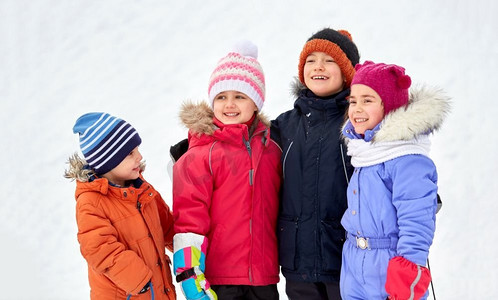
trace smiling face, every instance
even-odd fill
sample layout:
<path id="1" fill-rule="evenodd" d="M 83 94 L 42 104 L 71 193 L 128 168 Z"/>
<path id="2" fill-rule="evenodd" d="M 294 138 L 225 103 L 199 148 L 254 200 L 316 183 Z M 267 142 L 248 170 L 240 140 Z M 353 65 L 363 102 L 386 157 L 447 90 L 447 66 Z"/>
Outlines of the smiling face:
<path id="1" fill-rule="evenodd" d="M 363 135 L 366 131 L 372 129 L 381 122 L 384 116 L 384 106 L 381 98 L 375 90 L 363 84 L 355 84 L 351 86 L 351 92 L 349 98 L 349 103 L 348 116 L 350 121 L 354 127 L 356 133 Z"/>
<path id="2" fill-rule="evenodd" d="M 332 57 L 323 52 L 312 52 L 306 59 L 303 72 L 304 80 L 305 85 L 316 95 L 320 97 L 324 97 L 332 95 L 339 92 L 343 89 L 345 82 L 344 78 L 339 67 Z"/>
<path id="3" fill-rule="evenodd" d="M 240 124 L 248 122 L 254 114 L 258 109 L 254 102 L 245 94 L 240 92 L 234 91 L 225 91 L 216 95 L 213 102 L 213 108 L 215 117 L 224 124 Z"/>
<path id="4" fill-rule="evenodd" d="M 120 186 L 124 186 L 126 181 L 131 180 L 137 179 L 140 175 L 140 166 L 142 158 L 143 158 L 138 149 L 138 147 L 136 147 L 121 161 L 122 162 L 110 171 L 101 176 L 107 178 L 111 182 Z"/>

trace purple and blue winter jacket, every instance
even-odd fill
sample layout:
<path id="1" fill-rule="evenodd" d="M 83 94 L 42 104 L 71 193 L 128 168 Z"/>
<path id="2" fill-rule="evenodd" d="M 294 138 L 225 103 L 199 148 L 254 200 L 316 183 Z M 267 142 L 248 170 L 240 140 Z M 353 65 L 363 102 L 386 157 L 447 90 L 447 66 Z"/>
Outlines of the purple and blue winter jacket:
<path id="1" fill-rule="evenodd" d="M 395 256 L 401 256 L 419 265 L 425 265 L 434 236 L 437 204 L 437 172 L 434 163 L 428 156 L 430 145 L 427 134 L 439 128 L 449 107 L 448 100 L 437 90 L 423 88 L 412 92 L 410 102 L 407 107 L 392 112 L 374 129 L 365 133 L 364 138 L 357 135 L 349 121 L 344 125 L 343 134 L 348 142 L 348 154 L 355 169 L 347 189 L 348 207 L 342 218 L 341 223 L 347 232 L 348 237 L 343 249 L 343 259 L 341 273 L 341 294 L 344 299 L 386 299 L 387 294 L 384 288 L 389 260 Z"/>

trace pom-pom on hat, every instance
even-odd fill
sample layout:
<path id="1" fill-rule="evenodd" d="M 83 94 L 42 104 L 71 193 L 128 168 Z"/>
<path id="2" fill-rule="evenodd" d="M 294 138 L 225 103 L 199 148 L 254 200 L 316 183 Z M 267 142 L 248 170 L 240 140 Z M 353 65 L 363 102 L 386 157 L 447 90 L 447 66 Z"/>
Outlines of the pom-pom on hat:
<path id="1" fill-rule="evenodd" d="M 229 53 L 219 61 L 209 80 L 208 95 L 211 106 L 213 106 L 213 102 L 216 95 L 222 92 L 232 90 L 244 93 L 254 101 L 259 112 L 263 106 L 265 98 L 265 80 L 263 70 L 260 64 L 257 60 L 258 54 L 258 47 L 250 41 L 244 40 L 235 44 Z"/>
<path id="2" fill-rule="evenodd" d="M 355 72 L 354 66 L 359 62 L 360 55 L 356 46 L 352 40 L 351 34 L 345 30 L 339 30 L 337 31 L 329 28 L 325 28 L 311 36 L 306 43 L 303 48 L 300 55 L 298 69 L 300 82 L 305 85 L 304 76 L 304 67 L 307 57 L 314 52 L 323 52 L 331 56 L 338 65 L 346 81 L 346 86 L 349 87 Z"/>
<path id="3" fill-rule="evenodd" d="M 79 134 L 80 147 L 85 159 L 91 168 L 99 175 L 107 173 L 120 164 L 123 159 L 135 148 L 141 144 L 141 139 L 138 133 L 130 124 L 123 120 L 106 113 L 98 112 L 94 112 L 85 114 L 78 118 L 73 128 L 73 132 Z"/>
<path id="4" fill-rule="evenodd" d="M 351 85 L 358 84 L 362 84 L 368 86 L 377 92 L 383 101 L 384 107 L 384 112 L 386 115 L 391 111 L 401 107 L 407 104 L 409 99 L 409 88 L 411 84 L 411 78 L 405 74 L 405 68 L 393 64 L 375 63 L 371 61 L 366 61 L 362 64 L 355 65 L 356 73 L 352 81 Z"/>

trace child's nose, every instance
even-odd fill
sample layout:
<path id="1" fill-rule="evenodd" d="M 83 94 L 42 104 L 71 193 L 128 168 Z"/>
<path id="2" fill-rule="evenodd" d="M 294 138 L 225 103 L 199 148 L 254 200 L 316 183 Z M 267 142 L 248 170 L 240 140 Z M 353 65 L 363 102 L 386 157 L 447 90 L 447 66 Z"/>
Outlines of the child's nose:
<path id="1" fill-rule="evenodd" d="M 321 70 L 325 69 L 323 67 L 323 62 L 319 61 L 318 60 L 315 64 L 315 70 Z"/>
<path id="2" fill-rule="evenodd" d="M 234 106 L 235 102 L 233 98 L 231 97 L 230 97 L 227 99 L 226 106 L 230 107 Z"/>

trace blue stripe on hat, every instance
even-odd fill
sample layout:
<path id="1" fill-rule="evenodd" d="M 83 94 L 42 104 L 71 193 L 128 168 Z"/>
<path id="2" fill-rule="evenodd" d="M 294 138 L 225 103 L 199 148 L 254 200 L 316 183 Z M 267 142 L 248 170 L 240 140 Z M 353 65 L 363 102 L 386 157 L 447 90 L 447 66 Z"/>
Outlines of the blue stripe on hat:
<path id="1" fill-rule="evenodd" d="M 106 113 L 87 113 L 79 118 L 73 128 L 73 132 L 80 134 L 80 146 L 87 163 L 99 174 L 104 174 L 116 167 L 133 149 L 141 144 L 141 139 L 136 130 L 128 123 L 123 120 Z"/>
<path id="2" fill-rule="evenodd" d="M 132 138 L 134 138 L 138 133 L 135 131 L 134 130 L 132 134 L 126 137 L 126 140 L 118 144 L 115 144 L 116 146 L 110 154 L 106 156 L 104 155 L 99 158 L 104 158 L 104 161 L 100 162 L 99 164 L 94 167 L 99 168 L 100 168 L 106 163 L 113 157 L 117 155 L 120 150 L 123 150 L 127 148 L 124 148 Z M 131 150 L 126 152 L 125 155 L 129 154 L 133 148 Z M 111 150 L 110 148 L 108 151 Z"/>
<path id="3" fill-rule="evenodd" d="M 104 139 L 118 124 L 119 119 L 108 114 L 103 114 L 96 120 L 94 120 L 94 123 L 86 129 L 84 133 L 80 137 L 80 146 L 83 153 L 86 153 L 90 151 Z"/>
<path id="4" fill-rule="evenodd" d="M 102 153 L 103 149 L 104 148 L 109 147 L 109 143 L 110 143 L 115 140 L 116 136 L 119 136 L 123 134 L 123 127 L 130 128 L 131 126 L 123 120 L 119 120 L 112 130 L 109 131 L 103 136 L 102 137 L 98 143 L 94 145 L 90 148 L 85 151 L 85 155 L 87 160 L 94 158 L 96 155 L 100 155 Z"/>
<path id="5" fill-rule="evenodd" d="M 128 136 L 136 133 L 133 127 L 122 120 L 122 124 L 114 131 L 110 132 L 108 136 L 103 140 L 101 146 L 99 143 L 98 147 L 94 147 L 93 152 L 85 154 L 87 160 L 93 164 L 97 164 L 107 155 L 112 155 L 114 149 L 118 148 L 120 144 L 125 143 Z"/>

